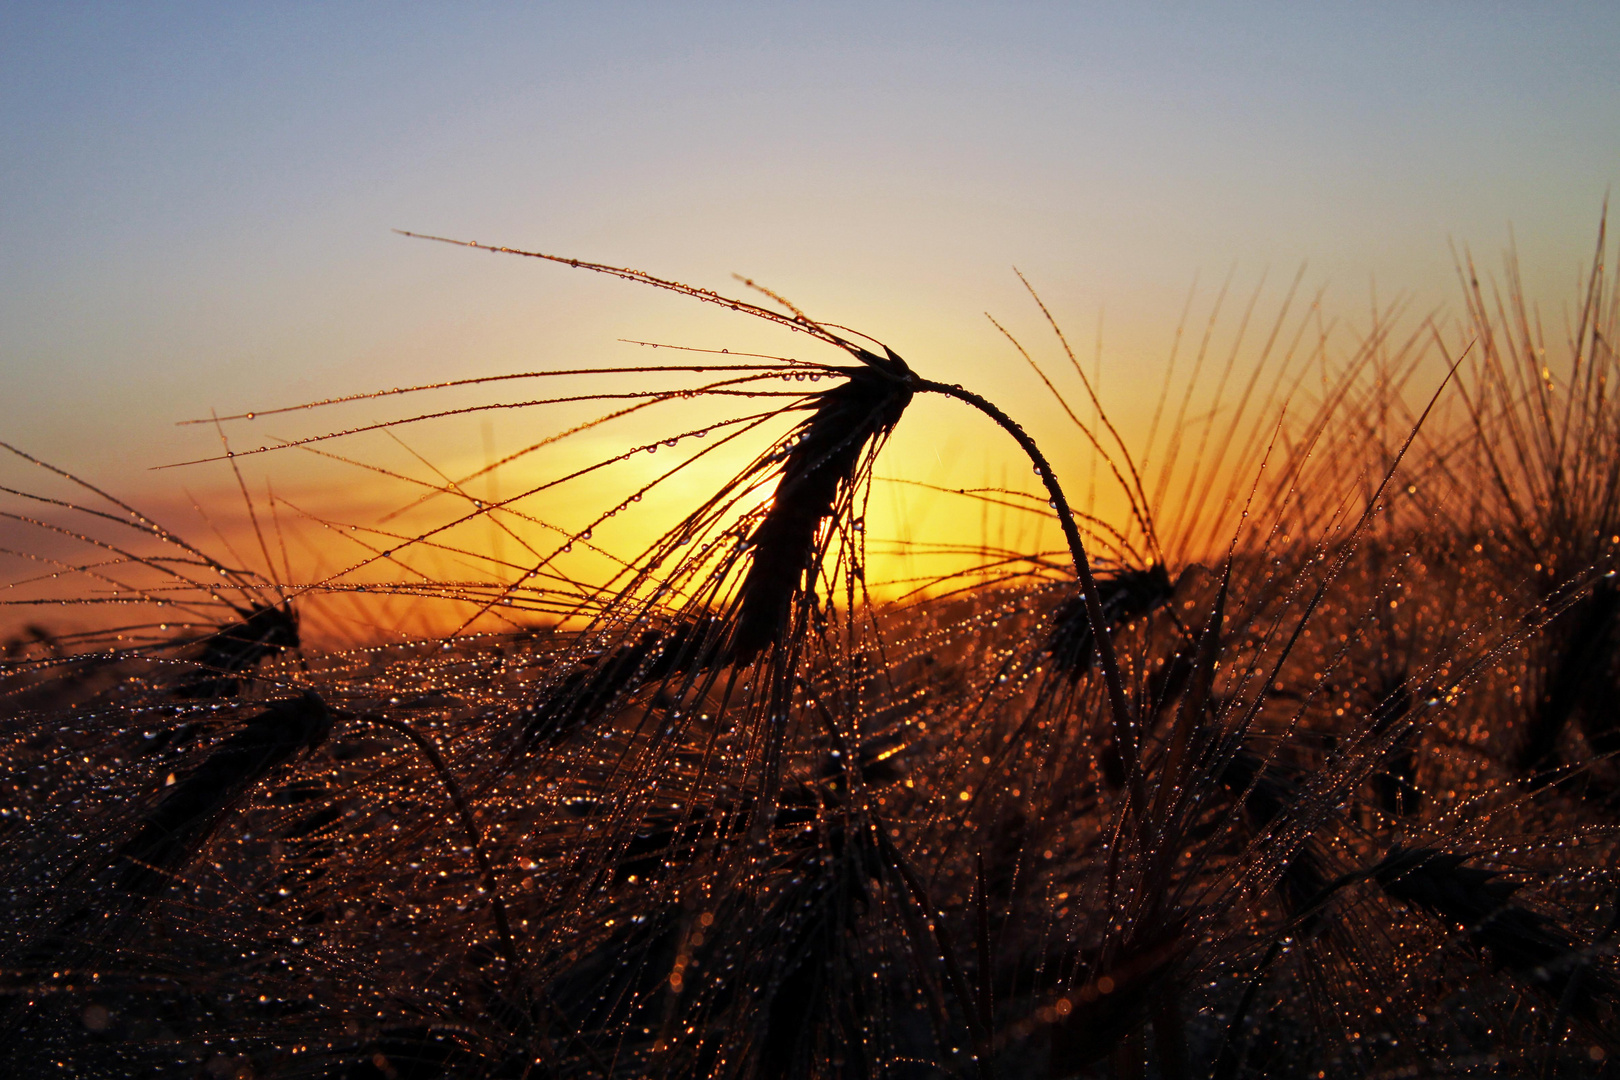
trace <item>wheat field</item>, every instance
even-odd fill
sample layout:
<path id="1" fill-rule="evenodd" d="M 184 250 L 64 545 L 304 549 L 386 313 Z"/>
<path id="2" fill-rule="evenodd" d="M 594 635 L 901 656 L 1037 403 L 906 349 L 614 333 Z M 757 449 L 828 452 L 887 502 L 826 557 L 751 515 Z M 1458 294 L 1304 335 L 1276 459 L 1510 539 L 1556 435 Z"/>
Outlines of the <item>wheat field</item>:
<path id="1" fill-rule="evenodd" d="M 1463 261 L 1459 314 L 1447 321 L 1386 313 L 1345 343 L 1293 292 L 1236 362 L 1187 334 L 1147 431 L 1122 430 L 1061 332 L 1012 342 L 1063 411 L 1086 461 L 1047 452 L 985 387 L 931 381 L 926 362 L 809 315 L 750 281 L 728 295 L 569 257 L 513 271 L 604 273 L 774 324 L 791 356 L 654 348 L 638 366 L 398 388 L 285 409 L 308 434 L 255 444 L 267 413 L 215 418 L 241 529 L 186 531 L 7 443 L 7 639 L 0 675 L 0 1022 L 7 1075 L 275 1077 L 1238 1077 L 1604 1076 L 1619 1044 L 1620 414 L 1611 394 L 1620 306 L 1601 229 L 1590 271 L 1557 329 L 1526 301 L 1511 265 L 1499 280 Z M 381 465 L 352 446 L 514 402 L 586 409 L 469 474 Z M 1019 480 L 945 487 L 897 474 L 883 450 L 930 395 L 1028 465 Z M 403 493 L 394 512 L 346 519 L 258 489 L 242 470 L 317 454 Z M 893 489 L 924 489 L 949 528 L 898 536 Z"/>

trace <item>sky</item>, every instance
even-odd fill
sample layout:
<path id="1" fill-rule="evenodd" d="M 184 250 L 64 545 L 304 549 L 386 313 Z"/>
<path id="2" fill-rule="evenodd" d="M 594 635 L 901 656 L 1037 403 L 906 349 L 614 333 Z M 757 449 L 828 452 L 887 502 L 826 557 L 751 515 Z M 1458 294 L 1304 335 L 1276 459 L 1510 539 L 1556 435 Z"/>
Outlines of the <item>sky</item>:
<path id="1" fill-rule="evenodd" d="M 983 390 L 1037 430 L 1059 422 L 1048 398 L 984 313 L 1049 350 L 1042 322 L 1012 268 L 1023 272 L 1100 370 L 1104 398 L 1128 420 L 1144 415 L 1190 287 L 1204 304 L 1227 278 L 1274 310 L 1297 270 L 1349 319 L 1400 295 L 1418 312 L 1457 307 L 1453 244 L 1494 267 L 1513 236 L 1532 292 L 1558 309 L 1588 262 L 1604 195 L 1620 176 L 1620 4 L 1592 4 L 554 4 L 102 5 L 8 2 L 0 16 L 0 439 L 134 497 L 220 484 L 221 473 L 153 468 L 206 455 L 219 445 L 212 429 L 175 422 L 428 381 L 636 360 L 629 338 L 719 348 L 801 348 L 737 317 L 568 268 L 402 239 L 395 228 L 578 256 L 729 290 L 737 272 L 763 281 L 815 316 L 878 336 L 925 374 Z M 513 412 L 430 436 L 422 452 L 451 472 L 557 422 Z M 991 435 L 949 408 L 927 412 L 908 451 L 984 469 Z M 271 454 L 291 486 L 306 465 Z"/>

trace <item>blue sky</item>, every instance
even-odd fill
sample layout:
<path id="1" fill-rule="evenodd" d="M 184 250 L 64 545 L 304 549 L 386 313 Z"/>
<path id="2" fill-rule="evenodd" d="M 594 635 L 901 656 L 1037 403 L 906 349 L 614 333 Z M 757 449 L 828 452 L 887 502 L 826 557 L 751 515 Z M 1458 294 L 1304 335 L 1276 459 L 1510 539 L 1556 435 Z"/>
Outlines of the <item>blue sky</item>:
<path id="1" fill-rule="evenodd" d="M 1027 273 L 1078 338 L 1089 340 L 1105 311 L 1105 384 L 1124 387 L 1164 349 L 1194 275 L 1211 289 L 1233 266 L 1244 290 L 1269 271 L 1279 290 L 1299 264 L 1348 311 L 1404 290 L 1424 310 L 1454 294 L 1449 240 L 1470 245 L 1492 266 L 1514 228 L 1533 292 L 1561 304 L 1587 258 L 1603 194 L 1620 176 L 1620 4 L 1094 5 L 833 4 L 79 5 L 6 3 L 0 12 L 0 438 L 125 488 L 151 482 L 147 467 L 207 450 L 208 433 L 172 421 L 431 379 L 624 359 L 621 336 L 747 346 L 760 331 L 603 278 L 404 240 L 389 230 L 407 228 L 625 263 L 698 284 L 727 287 L 732 271 L 757 276 L 819 316 L 882 336 L 926 372 L 999 392 L 1014 412 L 1035 393 L 981 313 L 1035 326 L 1011 266 Z"/>

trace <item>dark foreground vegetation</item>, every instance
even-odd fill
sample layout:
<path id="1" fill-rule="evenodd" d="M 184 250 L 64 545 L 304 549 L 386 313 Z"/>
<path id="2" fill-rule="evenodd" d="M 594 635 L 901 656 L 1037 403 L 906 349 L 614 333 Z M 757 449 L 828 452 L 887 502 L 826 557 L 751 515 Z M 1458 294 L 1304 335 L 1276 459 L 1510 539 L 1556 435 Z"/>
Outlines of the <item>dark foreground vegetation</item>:
<path id="1" fill-rule="evenodd" d="M 214 555 L 113 497 L 18 452 L 5 520 L 52 555 L 17 548 L 8 602 L 23 615 L 0 670 L 0 1071 L 15 1076 L 514 1077 L 1064 1077 L 1577 1076 L 1605 1074 L 1620 1048 L 1620 661 L 1620 410 L 1614 400 L 1616 301 L 1600 243 L 1587 283 L 1554 333 L 1510 278 L 1499 292 L 1464 262 L 1465 318 L 1402 330 L 1386 311 L 1344 357 L 1320 352 L 1321 326 L 1291 295 L 1252 366 L 1203 375 L 1207 342 L 1133 457 L 1061 339 L 1049 386 L 1127 510 L 1109 521 L 1071 509 L 1058 478 L 1078 474 L 972 390 L 932 382 L 884 346 L 811 320 L 770 294 L 760 307 L 634 273 L 561 259 L 771 320 L 830 351 L 834 362 L 710 355 L 618 375 L 685 379 L 676 389 L 616 394 L 613 416 L 677 402 L 708 409 L 699 428 L 641 429 L 603 469 L 663 446 L 670 476 L 723 446 L 756 454 L 644 551 L 585 581 L 560 568 L 658 481 L 609 497 L 586 526 L 546 529 L 519 500 L 481 501 L 459 482 L 434 481 L 458 525 L 498 523 L 518 556 L 475 581 L 409 574 L 413 552 L 452 544 L 453 529 L 363 533 L 360 562 L 299 583 L 261 499 L 249 549 Z M 905 588 L 868 584 L 866 510 L 879 452 L 920 394 L 946 395 L 1030 456 L 1036 488 L 941 494 L 1063 535 L 1056 550 L 954 535 L 975 565 Z M 309 610 L 381 596 L 443 605 L 476 632 L 342 648 L 308 642 Z M 47 622 L 65 600 L 72 614 L 114 613 L 68 635 Z"/>

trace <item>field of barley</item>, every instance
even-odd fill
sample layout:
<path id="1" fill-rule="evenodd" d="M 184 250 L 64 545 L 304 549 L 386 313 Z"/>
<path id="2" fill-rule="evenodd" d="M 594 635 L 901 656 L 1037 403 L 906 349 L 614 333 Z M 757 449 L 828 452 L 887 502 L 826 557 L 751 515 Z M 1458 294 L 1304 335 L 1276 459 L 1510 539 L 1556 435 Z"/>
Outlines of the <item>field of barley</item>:
<path id="1" fill-rule="evenodd" d="M 1601 228 L 1584 282 L 1558 314 L 1532 308 L 1514 274 L 1461 262 L 1455 311 L 1425 318 L 1393 306 L 1351 331 L 1330 328 L 1298 285 L 1268 310 L 1215 305 L 1182 322 L 1149 426 L 1128 428 L 1031 288 L 1041 338 L 1008 334 L 1009 357 L 1037 371 L 1071 437 L 1044 446 L 982 386 L 933 381 L 927 365 L 748 282 L 723 293 L 570 257 L 511 258 L 513 274 L 605 274 L 770 325 L 782 355 L 649 344 L 633 367 L 520 373 L 209 417 L 234 496 L 182 527 L 5 443 L 5 652 L 0 674 L 0 1069 L 13 1076 L 767 1078 L 1600 1076 L 1620 1047 L 1620 406 L 1613 398 L 1620 302 Z M 928 400 L 1021 463 L 1008 478 L 905 476 L 885 451 Z M 521 407 L 540 417 L 529 440 L 458 476 L 420 455 L 382 461 L 362 436 L 408 444 L 419 426 Z M 355 470 L 354 505 L 304 506 L 245 473 L 318 459 Z M 906 509 L 927 505 L 932 525 L 910 530 Z"/>

